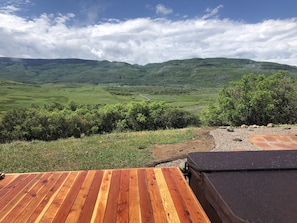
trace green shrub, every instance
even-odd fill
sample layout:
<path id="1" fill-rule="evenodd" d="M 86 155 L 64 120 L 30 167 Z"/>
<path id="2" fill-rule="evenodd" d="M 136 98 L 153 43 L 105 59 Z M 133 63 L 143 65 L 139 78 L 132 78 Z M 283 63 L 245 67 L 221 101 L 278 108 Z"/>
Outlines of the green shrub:
<path id="1" fill-rule="evenodd" d="M 60 138 L 74 137 L 79 138 L 82 134 L 86 135 L 118 131 L 134 131 L 153 130 L 169 128 L 183 128 L 192 125 L 198 125 L 199 121 L 195 116 L 188 112 L 175 108 L 169 106 L 163 102 L 132 102 L 127 104 L 121 104 L 107 105 L 101 108 L 89 105 L 83 106 L 72 103 L 68 106 L 63 106 L 57 103 L 52 104 L 41 107 L 34 107 L 26 109 L 8 111 L 4 116 L 0 124 L 0 142 L 9 142 L 15 140 L 42 140 L 47 141 L 56 140 Z"/>
<path id="2" fill-rule="evenodd" d="M 211 105 L 207 109 L 202 112 L 204 123 L 208 125 L 237 125 L 245 124 L 249 125 L 253 124 L 262 125 L 272 122 L 276 124 L 292 124 L 297 122 L 297 83 L 295 78 L 287 76 L 285 72 L 280 72 L 267 77 L 263 75 L 245 75 L 240 81 L 232 82 L 229 86 L 224 88 L 219 92 L 219 96 L 216 103 Z"/>

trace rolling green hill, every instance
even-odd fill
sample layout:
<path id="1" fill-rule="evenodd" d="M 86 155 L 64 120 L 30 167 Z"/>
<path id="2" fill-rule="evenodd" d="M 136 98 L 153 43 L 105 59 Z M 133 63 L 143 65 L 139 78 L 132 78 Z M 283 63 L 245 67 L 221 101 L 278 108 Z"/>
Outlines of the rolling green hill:
<path id="1" fill-rule="evenodd" d="M 281 70 L 285 70 L 291 75 L 297 77 L 297 67 L 274 63 L 266 62 L 258 62 L 246 59 L 234 59 L 222 58 L 175 60 L 162 63 L 147 64 L 143 66 L 139 65 L 133 65 L 121 62 L 97 61 L 92 60 L 70 59 L 24 59 L 8 58 L 2 57 L 0 60 L 0 79 L 34 84 L 51 83 L 84 83 L 97 84 L 136 85 L 159 86 L 181 86 L 204 87 L 222 87 L 231 81 L 240 79 L 242 75 L 252 73 L 271 74 Z"/>

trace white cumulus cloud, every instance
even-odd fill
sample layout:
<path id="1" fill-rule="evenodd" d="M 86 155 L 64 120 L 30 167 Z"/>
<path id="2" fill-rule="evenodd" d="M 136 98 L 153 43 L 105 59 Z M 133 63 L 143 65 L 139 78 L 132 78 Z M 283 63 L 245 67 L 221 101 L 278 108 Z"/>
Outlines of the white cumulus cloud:
<path id="1" fill-rule="evenodd" d="M 130 19 L 125 21 L 108 19 L 94 25 L 82 26 L 69 25 L 71 20 L 75 18 L 75 14 L 43 14 L 33 19 L 23 18 L 13 14 L 0 11 L 0 55 L 10 57 L 41 58 L 75 58 L 116 61 L 122 61 L 134 64 L 143 64 L 157 62 L 162 62 L 174 59 L 221 57 L 238 58 L 247 58 L 259 61 L 269 61 L 297 65 L 297 18 L 278 20 L 267 20 L 256 24 L 252 24 L 213 17 L 214 11 L 209 9 L 209 16 L 197 18 L 174 20 L 159 18 L 144 18 Z"/>

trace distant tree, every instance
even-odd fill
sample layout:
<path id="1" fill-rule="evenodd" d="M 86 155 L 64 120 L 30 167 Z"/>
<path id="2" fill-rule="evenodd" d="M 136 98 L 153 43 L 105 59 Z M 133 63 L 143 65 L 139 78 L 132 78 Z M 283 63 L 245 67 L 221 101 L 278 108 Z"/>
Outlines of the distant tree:
<path id="1" fill-rule="evenodd" d="M 215 104 L 210 105 L 207 109 L 203 111 L 203 119 L 205 124 L 210 125 L 231 125 L 252 124 L 265 125 L 270 122 L 278 124 L 283 123 L 296 123 L 297 119 L 297 81 L 292 77 L 287 76 L 285 72 L 279 72 L 267 77 L 263 75 L 256 75 L 252 74 L 243 76 L 241 80 L 236 82 L 232 82 L 229 86 L 224 88 L 219 92 L 219 96 Z"/>

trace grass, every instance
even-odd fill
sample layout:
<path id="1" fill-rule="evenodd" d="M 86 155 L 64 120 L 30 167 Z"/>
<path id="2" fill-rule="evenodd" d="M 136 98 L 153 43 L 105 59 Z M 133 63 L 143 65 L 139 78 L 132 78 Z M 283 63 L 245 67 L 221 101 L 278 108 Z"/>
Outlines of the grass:
<path id="1" fill-rule="evenodd" d="M 80 85 L 70 86 L 69 84 L 65 85 L 59 84 L 50 84 L 38 86 L 34 85 L 22 84 L 16 83 L 6 82 L 1 84 L 0 85 L 0 114 L 10 109 L 28 107 L 33 104 L 38 105 L 42 105 L 55 102 L 62 104 L 67 104 L 72 101 L 78 104 L 99 104 L 103 105 L 107 104 L 123 102 L 127 102 L 132 99 L 128 97 L 114 96 L 106 91 L 102 87 L 94 85 Z"/>
<path id="2" fill-rule="evenodd" d="M 0 166 L 0 171 L 7 173 L 40 172 L 80 170 L 102 169 L 145 167 L 153 165 L 153 159 L 152 154 L 146 149 L 157 144 L 171 144 L 188 140 L 196 136 L 191 127 L 186 129 L 137 132 L 123 133 L 116 133 L 101 135 L 96 135 L 79 139 L 72 138 L 48 142 L 37 141 L 27 142 L 23 142 L 19 141 L 8 144 L 0 144 L 0 155 L 1 159 Z"/>
<path id="3" fill-rule="evenodd" d="M 23 84 L 14 82 L 2 81 L 0 84 L 0 116 L 6 111 L 11 109 L 28 107 L 33 104 L 41 106 L 48 103 L 53 103 L 68 104 L 72 101 L 78 104 L 97 104 L 102 105 L 118 103 L 127 103 L 131 101 L 140 101 L 149 99 L 152 101 L 160 101 L 160 100 L 193 112 L 199 114 L 200 110 L 206 106 L 217 97 L 218 92 L 218 88 L 205 88 L 189 89 L 185 90 L 180 87 L 166 87 L 166 88 L 158 86 L 129 86 L 113 87 L 84 84 L 55 84 L 35 85 Z"/>
<path id="4" fill-rule="evenodd" d="M 175 143 L 192 138 L 193 134 L 191 129 L 185 130 L 171 130 L 148 132 L 124 133 L 116 133 L 105 135 L 97 135 L 80 139 L 73 138 L 48 142 L 35 141 L 29 142 L 15 142 L 8 144 L 0 144 L 0 170 L 7 173 L 12 172 L 36 172 L 70 170 L 121 168 L 128 167 L 138 167 L 151 166 L 153 163 L 151 155 L 146 149 L 156 144 L 162 144 Z M 114 87 L 85 84 L 55 84 L 33 85 L 7 81 L 0 81 L 0 118 L 3 113 L 11 109 L 28 107 L 33 104 L 42 106 L 43 104 L 58 102 L 56 103 L 67 104 L 72 101 L 78 104 L 97 104 L 102 105 L 147 100 L 148 97 L 151 101 L 163 101 L 172 105 L 197 113 L 203 108 L 207 106 L 209 102 L 215 99 L 217 95 L 218 89 L 213 88 L 184 89 L 180 87 L 146 86 L 118 86 Z"/>

